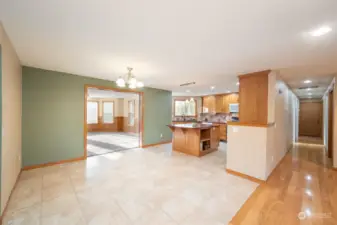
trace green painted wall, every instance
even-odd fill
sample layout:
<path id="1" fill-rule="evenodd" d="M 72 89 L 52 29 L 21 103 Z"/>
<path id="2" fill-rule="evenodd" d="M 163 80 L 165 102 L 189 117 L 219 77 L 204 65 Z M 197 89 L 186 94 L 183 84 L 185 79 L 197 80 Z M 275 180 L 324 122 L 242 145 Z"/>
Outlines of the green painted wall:
<path id="1" fill-rule="evenodd" d="M 28 67 L 23 67 L 22 77 L 22 156 L 23 166 L 35 165 L 80 157 L 83 156 L 84 150 L 83 124 L 84 118 L 84 88 L 85 84 L 99 85 L 109 87 L 116 87 L 114 82 L 52 71 Z M 143 88 L 144 96 L 144 145 L 158 143 L 158 142 L 171 140 L 171 132 L 166 125 L 171 123 L 172 92 L 168 91 L 150 88 Z M 165 138 L 160 138 L 161 132 Z"/>

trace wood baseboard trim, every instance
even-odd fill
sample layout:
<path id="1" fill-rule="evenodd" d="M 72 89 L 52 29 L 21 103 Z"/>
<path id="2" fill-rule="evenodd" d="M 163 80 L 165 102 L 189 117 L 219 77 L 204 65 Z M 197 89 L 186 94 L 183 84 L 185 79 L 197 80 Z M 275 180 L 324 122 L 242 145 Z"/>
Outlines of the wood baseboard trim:
<path id="1" fill-rule="evenodd" d="M 261 184 L 267 182 L 265 181 L 260 179 L 244 174 L 241 173 L 236 171 L 231 170 L 226 168 L 226 172 L 235 176 L 237 176 L 251 181 L 257 183 Z"/>
<path id="2" fill-rule="evenodd" d="M 29 170 L 40 168 L 51 166 L 55 165 L 68 163 L 84 160 L 86 160 L 86 157 L 84 156 L 81 157 L 72 159 L 57 161 L 59 162 L 53 162 L 42 164 L 30 166 L 27 166 L 23 168 L 24 171 Z"/>
<path id="3" fill-rule="evenodd" d="M 13 192 L 17 186 L 17 184 L 21 175 L 22 171 L 21 169 L 16 179 L 16 181 L 12 189 L 9 197 L 3 212 L 4 213 L 0 214 L 0 225 L 4 224 L 3 223 L 3 217 L 5 214 L 7 210 L 8 204 L 9 203 L 12 196 Z"/>
<path id="4" fill-rule="evenodd" d="M 143 144 L 142 148 L 146 148 L 155 146 L 165 144 L 171 143 L 173 141 L 166 141 L 162 142 L 152 144 L 144 145 Z"/>

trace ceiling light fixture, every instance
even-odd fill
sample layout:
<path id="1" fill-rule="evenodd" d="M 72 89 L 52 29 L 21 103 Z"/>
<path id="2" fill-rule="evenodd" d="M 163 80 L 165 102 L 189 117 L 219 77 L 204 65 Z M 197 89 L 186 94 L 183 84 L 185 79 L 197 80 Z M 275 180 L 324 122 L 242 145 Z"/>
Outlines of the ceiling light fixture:
<path id="1" fill-rule="evenodd" d="M 311 36 L 312 36 L 316 37 L 324 35 L 330 32 L 331 30 L 332 32 L 332 28 L 328 26 L 323 26 L 315 30 L 309 32 Z"/>
<path id="2" fill-rule="evenodd" d="M 231 93 L 230 89 L 229 91 L 228 89 L 227 93 Z"/>
<path id="3" fill-rule="evenodd" d="M 215 86 L 211 86 L 210 89 L 213 90 L 215 89 Z"/>
<path id="4" fill-rule="evenodd" d="M 308 93 L 308 95 L 312 95 L 312 93 Z"/>
<path id="5" fill-rule="evenodd" d="M 192 92 L 190 90 L 186 90 L 187 93 Z"/>
<path id="6" fill-rule="evenodd" d="M 312 81 L 310 80 L 305 80 L 304 83 L 307 84 L 312 83 Z"/>
<path id="7" fill-rule="evenodd" d="M 130 67 L 127 68 L 128 72 L 125 79 L 121 76 L 117 79 L 116 83 L 118 87 L 125 87 L 126 85 L 127 84 L 130 89 L 140 88 L 144 87 L 144 83 L 140 81 L 137 81 L 137 80 L 134 75 L 131 74 L 131 71 L 134 69 Z"/>

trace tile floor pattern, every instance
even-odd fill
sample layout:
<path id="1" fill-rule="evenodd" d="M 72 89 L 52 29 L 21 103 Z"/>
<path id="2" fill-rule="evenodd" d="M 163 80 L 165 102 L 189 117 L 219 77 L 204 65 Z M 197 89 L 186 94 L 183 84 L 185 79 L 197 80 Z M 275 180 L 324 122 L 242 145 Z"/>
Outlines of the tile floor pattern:
<path id="1" fill-rule="evenodd" d="M 129 133 L 123 132 L 89 132 L 87 138 L 87 145 L 88 157 L 93 156 L 105 154 L 139 147 L 139 138 L 138 134 Z"/>
<path id="2" fill-rule="evenodd" d="M 225 170 L 226 153 L 224 143 L 221 150 L 200 158 L 194 157 L 171 151 L 171 144 L 144 149 L 136 149 L 91 157 L 84 161 L 32 170 L 22 172 L 11 198 L 4 218 L 3 225 L 145 225 L 220 225 L 227 224 L 245 201 L 256 188 L 257 184 L 247 180 L 227 174 Z"/>

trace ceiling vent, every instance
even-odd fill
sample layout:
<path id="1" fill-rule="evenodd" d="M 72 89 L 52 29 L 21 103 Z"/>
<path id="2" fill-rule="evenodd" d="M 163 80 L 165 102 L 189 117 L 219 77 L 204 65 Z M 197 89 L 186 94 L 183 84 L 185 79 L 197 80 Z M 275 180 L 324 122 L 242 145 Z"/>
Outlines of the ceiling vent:
<path id="1" fill-rule="evenodd" d="M 196 82 L 187 82 L 189 83 L 180 84 L 180 86 L 187 86 L 196 84 Z"/>
<path id="2" fill-rule="evenodd" d="M 302 87 L 298 88 L 299 90 L 306 89 L 315 89 L 320 87 L 318 86 L 311 86 L 307 87 Z"/>

